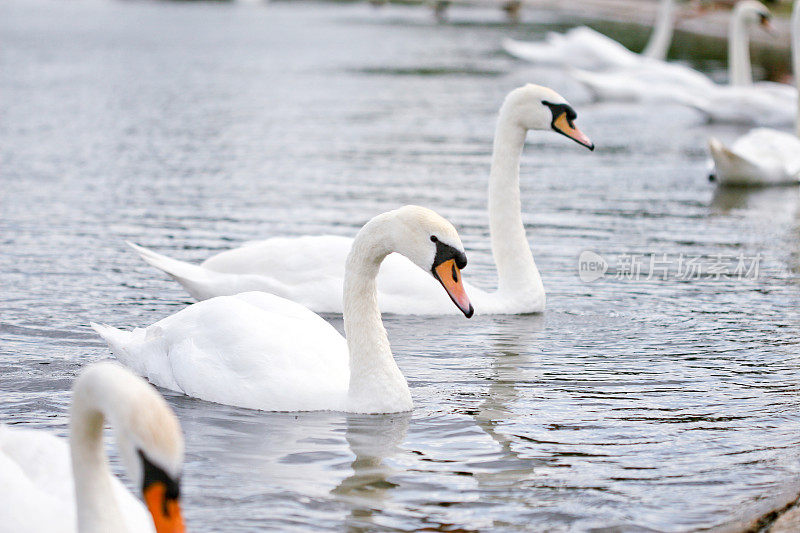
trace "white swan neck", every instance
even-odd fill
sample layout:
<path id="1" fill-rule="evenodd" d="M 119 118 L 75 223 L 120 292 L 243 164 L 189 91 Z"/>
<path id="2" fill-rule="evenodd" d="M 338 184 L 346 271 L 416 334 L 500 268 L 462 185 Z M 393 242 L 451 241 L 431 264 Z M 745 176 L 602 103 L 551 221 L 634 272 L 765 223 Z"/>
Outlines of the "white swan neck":
<path id="1" fill-rule="evenodd" d="M 412 406 L 410 391 L 406 381 L 394 359 L 378 306 L 376 279 L 381 263 L 392 250 L 391 213 L 374 218 L 363 227 L 356 236 L 346 262 L 344 285 L 343 315 L 345 334 L 349 352 L 350 375 L 347 410 L 353 412 L 390 412 L 410 410 Z"/>
<path id="2" fill-rule="evenodd" d="M 647 44 L 642 53 L 643 56 L 659 60 L 665 60 L 669 51 L 673 37 L 675 18 L 675 9 L 674 0 L 662 0 L 659 7 L 656 23 L 652 34 Z"/>
<path id="3" fill-rule="evenodd" d="M 127 532 L 127 528 L 115 498 L 109 469 L 103 443 L 103 429 L 106 418 L 100 406 L 111 407 L 115 404 L 105 397 L 103 385 L 90 380 L 82 380 L 76 385 L 72 402 L 70 420 L 70 442 L 79 533 L 101 533 L 111 531 Z"/>
<path id="4" fill-rule="evenodd" d="M 792 54 L 793 72 L 798 91 L 798 105 L 796 123 L 796 134 L 800 138 L 800 1 L 795 1 L 792 13 L 791 22 Z"/>
<path id="5" fill-rule="evenodd" d="M 730 85 L 735 86 L 745 86 L 752 85 L 753 81 L 749 45 L 749 38 L 745 16 L 747 11 L 741 7 L 736 8 L 730 22 L 728 50 L 729 63 Z"/>
<path id="6" fill-rule="evenodd" d="M 528 242 L 521 214 L 520 183 L 520 161 L 527 131 L 514 120 L 512 111 L 505 104 L 500 112 L 494 141 L 493 156 L 488 189 L 491 246 L 498 274 L 498 292 L 519 291 L 527 292 L 541 286 L 541 279 Z"/>

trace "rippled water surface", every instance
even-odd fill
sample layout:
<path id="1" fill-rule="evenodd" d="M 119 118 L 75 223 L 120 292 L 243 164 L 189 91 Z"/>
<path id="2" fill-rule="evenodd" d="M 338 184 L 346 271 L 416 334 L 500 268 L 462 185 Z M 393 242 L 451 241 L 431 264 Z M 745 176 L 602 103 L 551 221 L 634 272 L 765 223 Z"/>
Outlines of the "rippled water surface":
<path id="1" fill-rule="evenodd" d="M 800 437 L 798 266 L 800 247 L 797 189 L 716 192 L 706 179 L 705 140 L 709 132 L 731 139 L 743 130 L 707 127 L 691 110 L 596 104 L 564 72 L 529 67 L 503 55 L 498 44 L 504 35 L 534 36 L 544 28 L 530 23 L 510 30 L 495 11 L 454 11 L 455 24 L 436 26 L 425 9 L 299 3 L 264 5 L 9 1 L 0 11 L 0 421 L 66 433 L 70 383 L 83 366 L 109 355 L 87 324 L 93 319 L 125 328 L 150 324 L 191 302 L 179 286 L 126 250 L 126 238 L 185 260 L 198 260 L 248 240 L 271 236 L 323 233 L 351 235 L 374 214 L 410 202 L 434 208 L 457 224 L 470 255 L 469 279 L 490 289 L 494 284 L 485 196 L 495 115 L 505 93 L 526 81 L 548 84 L 570 99 L 579 112 L 579 123 L 599 147 L 593 154 L 554 134 L 530 133 L 522 168 L 524 221 L 549 295 L 544 316 L 457 318 L 384 317 L 397 361 L 408 379 L 416 406 L 407 416 L 352 416 L 335 413 L 275 414 L 238 409 L 167 394 L 187 433 L 186 512 L 191 531 L 316 530 L 590 530 L 594 529 L 683 531 L 723 524 L 797 478 Z M 602 279 L 586 284 L 578 278 L 577 257 L 591 249 L 616 264 L 628 253 L 692 257 L 762 256 L 758 280 L 706 279 L 616 279 L 616 266 Z"/>

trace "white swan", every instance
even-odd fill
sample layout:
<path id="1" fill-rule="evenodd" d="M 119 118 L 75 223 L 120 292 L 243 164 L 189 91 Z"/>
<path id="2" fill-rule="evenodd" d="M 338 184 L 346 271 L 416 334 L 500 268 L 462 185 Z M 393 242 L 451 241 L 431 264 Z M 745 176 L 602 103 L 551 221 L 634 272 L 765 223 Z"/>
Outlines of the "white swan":
<path id="1" fill-rule="evenodd" d="M 757 186 L 800 183 L 800 100 L 796 105 L 796 135 L 771 129 L 761 128 L 755 129 L 739 139 L 729 148 L 716 138 L 709 138 L 709 147 L 714 163 L 713 177 L 722 185 Z M 792 50 L 794 75 L 798 86 L 796 91 L 800 92 L 800 0 L 794 2 L 792 17 Z"/>
<path id="2" fill-rule="evenodd" d="M 607 100 L 650 100 L 675 91 L 707 91 L 717 86 L 708 76 L 685 65 L 674 63 L 643 61 L 631 68 L 620 68 L 609 72 L 599 73 L 574 70 L 573 75 L 595 94 L 598 99 Z M 770 13 L 764 5 L 754 0 L 745 0 L 737 4 L 730 18 L 728 41 L 728 54 L 731 85 L 740 86 L 745 85 L 748 76 L 752 85 L 752 71 L 749 49 L 749 29 L 757 23 L 766 28 L 769 27 Z"/>
<path id="3" fill-rule="evenodd" d="M 177 418 L 154 388 L 116 363 L 104 362 L 88 366 L 75 381 L 71 408 L 69 446 L 65 440 L 45 432 L 0 425 L 0 529 L 8 532 L 45 533 L 77 532 L 82 533 L 179 533 L 185 531 L 178 501 L 180 475 L 184 454 L 183 439 Z M 141 488 L 146 507 L 129 492 L 109 470 L 103 445 L 103 427 L 107 421 L 114 428 L 121 457 L 136 486 Z"/>
<path id="4" fill-rule="evenodd" d="M 325 320 L 301 305 L 267 293 L 253 292 L 214 298 L 194 304 L 147 328 L 127 332 L 106 326 L 93 325 L 122 362 L 158 385 L 209 401 L 249 408 L 273 411 L 307 411 L 326 410 L 368 413 L 402 412 L 412 409 L 411 395 L 405 379 L 394 361 L 377 303 L 376 279 L 381 263 L 392 252 L 401 253 L 429 276 L 441 283 L 457 307 L 469 318 L 473 310 L 462 284 L 460 270 L 467 264 L 463 246 L 454 227 L 434 212 L 417 206 L 407 206 L 375 217 L 358 232 L 347 260 L 344 287 L 344 322 L 346 340 Z"/>
<path id="5" fill-rule="evenodd" d="M 662 61 L 666 59 L 673 36 L 676 12 L 674 0 L 661 0 L 655 26 L 648 43 L 641 54 L 634 53 L 618 42 L 603 34 L 585 26 L 574 28 L 564 33 L 549 32 L 543 42 L 526 42 L 509 39 L 503 40 L 502 47 L 512 56 L 534 63 L 559 65 L 594 70 L 618 67 L 633 67 L 644 57 Z"/>
<path id="6" fill-rule="evenodd" d="M 574 126 L 575 112 L 560 95 L 547 88 L 527 84 L 512 91 L 506 98 L 500 112 L 496 130 L 488 193 L 491 242 L 499 279 L 498 291 L 491 293 L 468 287 L 479 313 L 492 314 L 510 314 L 542 312 L 545 304 L 544 289 L 529 246 L 522 220 L 519 184 L 520 159 L 528 130 L 550 130 L 567 136 L 593 150 L 593 143 Z M 265 291 L 300 303 L 316 312 L 341 312 L 345 260 L 353 239 L 336 236 L 305 236 L 297 238 L 274 238 L 257 242 L 212 256 L 199 266 L 172 259 L 138 246 L 132 245 L 148 263 L 164 271 L 175 279 L 197 300 L 255 290 Z M 442 314 L 454 312 L 446 297 L 434 290 L 433 281 L 402 256 L 392 255 L 385 260 L 379 278 L 378 286 L 380 307 L 383 312 L 402 314 Z"/>
<path id="7" fill-rule="evenodd" d="M 573 76 L 592 92 L 595 98 L 599 100 L 678 103 L 694 108 L 705 114 L 709 121 L 773 125 L 791 122 L 793 113 L 786 109 L 793 109 L 797 99 L 796 91 L 790 85 L 767 82 L 753 83 L 749 49 L 749 29 L 757 24 L 769 28 L 770 13 L 764 5 L 753 0 L 745 0 L 737 4 L 730 21 L 729 32 L 729 56 L 730 84 L 718 85 L 705 75 L 687 66 L 674 63 L 643 61 L 634 68 L 626 68 L 600 73 L 577 70 L 573 71 Z"/>

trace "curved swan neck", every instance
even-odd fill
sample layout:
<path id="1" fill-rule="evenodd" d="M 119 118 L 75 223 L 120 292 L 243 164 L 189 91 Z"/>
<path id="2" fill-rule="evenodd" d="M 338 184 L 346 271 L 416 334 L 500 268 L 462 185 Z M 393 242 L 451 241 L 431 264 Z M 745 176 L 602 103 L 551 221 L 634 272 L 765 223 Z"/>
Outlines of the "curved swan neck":
<path id="1" fill-rule="evenodd" d="M 796 124 L 796 133 L 800 138 L 800 1 L 795 1 L 792 14 L 791 23 L 792 52 L 793 70 L 795 81 L 798 91 L 798 104 Z"/>
<path id="2" fill-rule="evenodd" d="M 521 214 L 521 206 L 519 182 L 520 162 L 527 131 L 514 120 L 514 115 L 507 103 L 501 109 L 495 135 L 488 193 L 489 201 L 490 232 L 492 251 L 498 273 L 498 292 L 528 290 L 541 284 L 541 280 L 528 242 Z"/>
<path id="3" fill-rule="evenodd" d="M 752 71 L 749 47 L 749 38 L 747 24 L 745 18 L 746 11 L 739 5 L 735 10 L 730 22 L 728 49 L 730 81 L 730 85 L 735 86 L 741 86 L 752 85 Z"/>
<path id="4" fill-rule="evenodd" d="M 109 400 L 106 390 L 108 385 L 99 383 L 95 380 L 82 380 L 75 386 L 70 417 L 70 441 L 79 533 L 99 533 L 111 531 L 126 532 L 127 528 L 121 514 L 115 498 L 109 469 L 103 444 L 103 429 L 105 422 L 105 415 L 99 406 L 112 406 L 116 403 Z"/>
<path id="5" fill-rule="evenodd" d="M 348 411 L 363 412 L 383 412 L 411 410 L 411 398 L 407 383 L 393 357 L 387 335 L 382 323 L 378 302 L 376 279 L 381 263 L 391 251 L 392 239 L 390 228 L 392 213 L 387 213 L 374 218 L 363 227 L 356 236 L 346 262 L 344 285 L 343 315 L 345 334 L 349 352 L 350 378 L 348 396 Z"/>
<path id="6" fill-rule="evenodd" d="M 655 27 L 648 43 L 642 53 L 646 57 L 661 60 L 665 60 L 667 56 L 673 37 L 675 18 L 675 9 L 674 0 L 662 0 L 660 4 Z"/>

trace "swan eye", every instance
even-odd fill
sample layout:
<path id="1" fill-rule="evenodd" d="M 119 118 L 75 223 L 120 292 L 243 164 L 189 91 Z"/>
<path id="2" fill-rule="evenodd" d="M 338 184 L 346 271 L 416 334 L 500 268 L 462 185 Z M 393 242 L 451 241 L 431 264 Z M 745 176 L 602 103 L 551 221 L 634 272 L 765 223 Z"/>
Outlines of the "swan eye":
<path id="1" fill-rule="evenodd" d="M 554 104 L 547 101 L 542 101 L 542 104 L 548 107 L 551 111 L 553 118 L 553 123 L 560 117 L 565 115 L 567 122 L 571 128 L 574 128 L 574 121 L 577 117 L 577 113 L 570 105 L 565 103 L 559 104 Z"/>
<path id="2" fill-rule="evenodd" d="M 438 242 L 438 238 L 434 235 L 432 235 L 431 237 L 430 235 L 430 240 L 435 243 Z"/>

